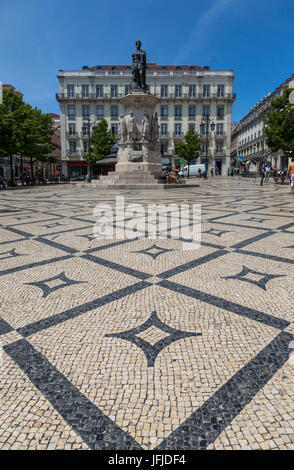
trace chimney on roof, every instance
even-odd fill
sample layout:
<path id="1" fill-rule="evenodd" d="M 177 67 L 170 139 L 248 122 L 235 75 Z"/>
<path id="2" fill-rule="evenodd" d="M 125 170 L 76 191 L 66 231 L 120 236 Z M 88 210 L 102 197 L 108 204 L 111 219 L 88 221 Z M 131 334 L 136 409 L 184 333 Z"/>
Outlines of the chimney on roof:
<path id="1" fill-rule="evenodd" d="M 81 69 L 85 70 L 89 69 L 89 66 L 85 65 L 81 67 L 83 68 Z"/>
<path id="2" fill-rule="evenodd" d="M 210 70 L 210 66 L 206 65 L 203 67 L 204 72 L 205 71 L 209 71 Z"/>

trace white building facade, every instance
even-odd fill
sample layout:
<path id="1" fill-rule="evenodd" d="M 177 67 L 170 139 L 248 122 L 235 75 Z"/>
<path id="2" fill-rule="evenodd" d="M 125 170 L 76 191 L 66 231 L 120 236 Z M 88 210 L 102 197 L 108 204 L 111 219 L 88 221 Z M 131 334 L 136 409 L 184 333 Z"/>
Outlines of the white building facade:
<path id="1" fill-rule="evenodd" d="M 209 68 L 195 65 L 160 65 L 148 63 L 146 78 L 149 92 L 160 99 L 157 107 L 160 129 L 160 146 L 163 164 L 175 162 L 175 143 L 182 140 L 189 128 L 200 134 L 202 139 L 202 152 L 196 163 L 205 163 L 208 169 L 218 167 L 218 174 L 225 174 L 230 164 L 230 156 L 232 105 L 235 99 L 233 92 L 234 75 L 232 70 L 214 71 Z M 89 68 L 85 65 L 82 70 L 70 71 L 60 70 L 58 75 L 59 83 L 59 92 L 56 97 L 60 105 L 61 127 L 62 173 L 70 177 L 87 173 L 87 164 L 82 155 L 87 152 L 90 142 L 89 130 L 103 118 L 106 119 L 113 133 L 117 135 L 119 115 L 124 111 L 118 99 L 129 92 L 131 80 L 131 67 L 126 65 L 102 65 Z"/>
<path id="2" fill-rule="evenodd" d="M 269 164 L 278 168 L 285 168 L 288 164 L 288 157 L 285 157 L 282 151 L 272 153 L 266 144 L 265 127 L 265 122 L 267 114 L 271 107 L 271 100 L 277 97 L 283 93 L 283 89 L 286 85 L 294 89 L 294 74 L 272 92 L 270 93 L 254 106 L 249 112 L 238 124 L 235 128 L 232 134 L 232 139 L 231 158 L 243 157 L 243 161 L 248 163 L 250 171 L 254 173 L 258 169 L 260 162 Z"/>

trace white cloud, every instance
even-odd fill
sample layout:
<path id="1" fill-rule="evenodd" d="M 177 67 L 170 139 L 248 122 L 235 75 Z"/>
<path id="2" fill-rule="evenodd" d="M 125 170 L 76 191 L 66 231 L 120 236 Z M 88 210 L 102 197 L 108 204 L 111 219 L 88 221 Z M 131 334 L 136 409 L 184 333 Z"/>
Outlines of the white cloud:
<path id="1" fill-rule="evenodd" d="M 181 52 L 176 58 L 175 63 L 182 63 L 191 53 L 196 51 L 206 43 L 209 37 L 213 31 L 212 28 L 213 23 L 223 15 L 228 7 L 240 0 L 214 0 L 212 6 L 199 17 L 194 26 L 186 42 L 182 48 Z"/>

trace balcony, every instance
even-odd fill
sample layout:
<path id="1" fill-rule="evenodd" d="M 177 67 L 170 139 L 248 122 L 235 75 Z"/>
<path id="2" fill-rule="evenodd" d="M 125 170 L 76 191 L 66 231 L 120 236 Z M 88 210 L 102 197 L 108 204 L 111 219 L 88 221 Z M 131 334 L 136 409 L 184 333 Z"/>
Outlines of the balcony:
<path id="1" fill-rule="evenodd" d="M 172 135 L 173 138 L 176 139 L 180 139 L 184 137 L 184 133 L 183 132 L 179 133 L 173 132 Z"/>
<path id="2" fill-rule="evenodd" d="M 67 130 L 66 135 L 66 137 L 72 139 L 79 138 L 79 133 L 77 132 L 68 132 Z"/>

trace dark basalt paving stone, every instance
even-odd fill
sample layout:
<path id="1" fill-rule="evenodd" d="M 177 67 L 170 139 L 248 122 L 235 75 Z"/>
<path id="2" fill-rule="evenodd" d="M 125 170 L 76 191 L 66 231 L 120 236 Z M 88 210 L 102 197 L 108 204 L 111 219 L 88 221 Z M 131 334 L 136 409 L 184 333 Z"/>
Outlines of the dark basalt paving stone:
<path id="1" fill-rule="evenodd" d="M 243 266 L 243 268 L 241 272 L 237 274 L 232 276 L 222 277 L 222 279 L 224 279 L 229 280 L 229 279 L 233 280 L 235 279 L 243 282 L 247 282 L 257 286 L 266 291 L 266 285 L 270 280 L 281 277 L 285 277 L 287 275 L 274 275 L 263 273 L 256 271 L 252 270 L 249 268 L 245 266 Z M 262 278 L 257 281 L 245 277 L 249 274 L 253 274 L 261 277 Z"/>
<path id="2" fill-rule="evenodd" d="M 218 436 L 225 428 L 231 424 L 234 419 L 243 409 L 266 384 L 288 359 L 289 353 L 288 347 L 289 343 L 293 338 L 293 335 L 282 332 L 245 366 L 240 370 L 225 384 L 166 439 L 162 441 L 156 450 L 196 450 L 205 449 L 216 440 Z M 190 441 L 185 437 L 190 435 Z"/>
<path id="3" fill-rule="evenodd" d="M 25 337 L 27 337 L 40 331 L 51 327 L 90 311 L 98 308 L 111 302 L 132 294 L 149 286 L 153 284 L 142 281 L 130 286 L 121 289 L 94 300 L 81 305 L 43 319 L 32 323 L 17 329 L 18 333 L 19 333 Z"/>
<path id="4" fill-rule="evenodd" d="M 155 259 L 162 254 L 169 252 L 175 251 L 176 250 L 161 248 L 163 247 L 159 247 L 155 244 L 153 244 L 153 245 L 146 249 L 143 249 L 139 251 L 130 252 L 133 253 L 140 253 L 145 254 Z M 153 250 L 157 250 L 155 253 L 151 251 Z"/>
<path id="5" fill-rule="evenodd" d="M 30 380 L 51 404 L 73 430 L 82 437 L 83 441 L 92 449 L 103 450 L 141 450 L 140 446 L 133 438 L 114 423 L 76 388 L 40 353 L 29 343 L 25 340 L 21 340 L 3 347 L 4 350 L 18 365 L 24 372 Z"/>
<path id="6" fill-rule="evenodd" d="M 67 277 L 64 272 L 59 273 L 61 274 L 55 276 L 51 278 L 43 279 L 45 280 L 41 281 L 26 283 L 24 284 L 35 286 L 43 290 L 43 298 L 47 297 L 49 295 L 53 292 L 59 289 L 73 285 L 85 283 L 89 282 L 87 281 L 78 281 L 72 280 L 68 278 Z M 61 282 L 60 284 L 53 287 L 48 286 L 47 283 L 55 280 L 60 280 Z"/>
<path id="7" fill-rule="evenodd" d="M 22 256 L 26 256 L 26 254 L 21 253 L 17 253 L 15 248 L 13 249 L 5 252 L 1 252 L 0 255 L 0 262 L 6 259 L 9 259 L 15 257 Z M 7 255 L 9 256 L 4 256 Z"/>
<path id="8" fill-rule="evenodd" d="M 214 236 L 220 237 L 225 233 L 230 233 L 233 231 L 225 230 L 222 231 L 212 228 L 210 230 L 202 232 L 202 233 L 206 233 Z"/>
<path id="9" fill-rule="evenodd" d="M 118 271 L 131 276 L 141 279 L 146 279 L 153 276 L 149 274 L 127 267 L 102 258 L 99 258 L 90 254 L 86 254 L 81 256 L 81 257 L 85 259 L 101 265 Z"/>
<path id="10" fill-rule="evenodd" d="M 3 335 L 8 333 L 14 330 L 15 329 L 11 327 L 8 322 L 7 322 L 3 319 L 0 316 L 0 335 Z"/>
<path id="11" fill-rule="evenodd" d="M 45 260 L 38 262 L 33 263 L 26 265 L 16 267 L 7 269 L 2 271 L 0 271 L 0 276 L 10 274 L 24 270 L 33 268 L 45 265 L 47 265 L 64 260 L 69 259 L 73 257 L 72 255 L 66 255 L 68 256 L 64 256 L 47 260 Z"/>
<path id="12" fill-rule="evenodd" d="M 166 347 L 174 342 L 184 338 L 196 336 L 201 336 L 201 333 L 187 332 L 175 329 L 163 323 L 157 316 L 156 312 L 152 312 L 152 313 L 148 320 L 140 326 L 124 332 L 112 334 L 106 334 L 105 337 L 114 337 L 129 341 L 141 349 L 145 355 L 148 363 L 148 367 L 153 367 L 158 354 Z M 147 330 L 147 329 L 153 326 L 162 331 L 170 335 L 158 341 L 153 345 L 139 337 L 137 335 Z"/>
<path id="13" fill-rule="evenodd" d="M 69 247 L 63 244 L 58 243 L 48 239 L 41 237 L 37 238 L 36 237 L 36 241 L 43 243 L 49 246 L 56 248 L 65 252 L 71 253 L 75 253 L 79 251 L 80 250 L 74 249 L 76 248 Z"/>
<path id="14" fill-rule="evenodd" d="M 199 300 L 205 303 L 210 304 L 238 315 L 246 317 L 252 320 L 260 322 L 272 327 L 282 330 L 286 328 L 290 325 L 290 322 L 273 316 L 257 310 L 246 307 L 230 301 L 187 287 L 177 283 L 166 280 L 164 280 L 156 284 L 171 290 L 191 297 Z"/>

